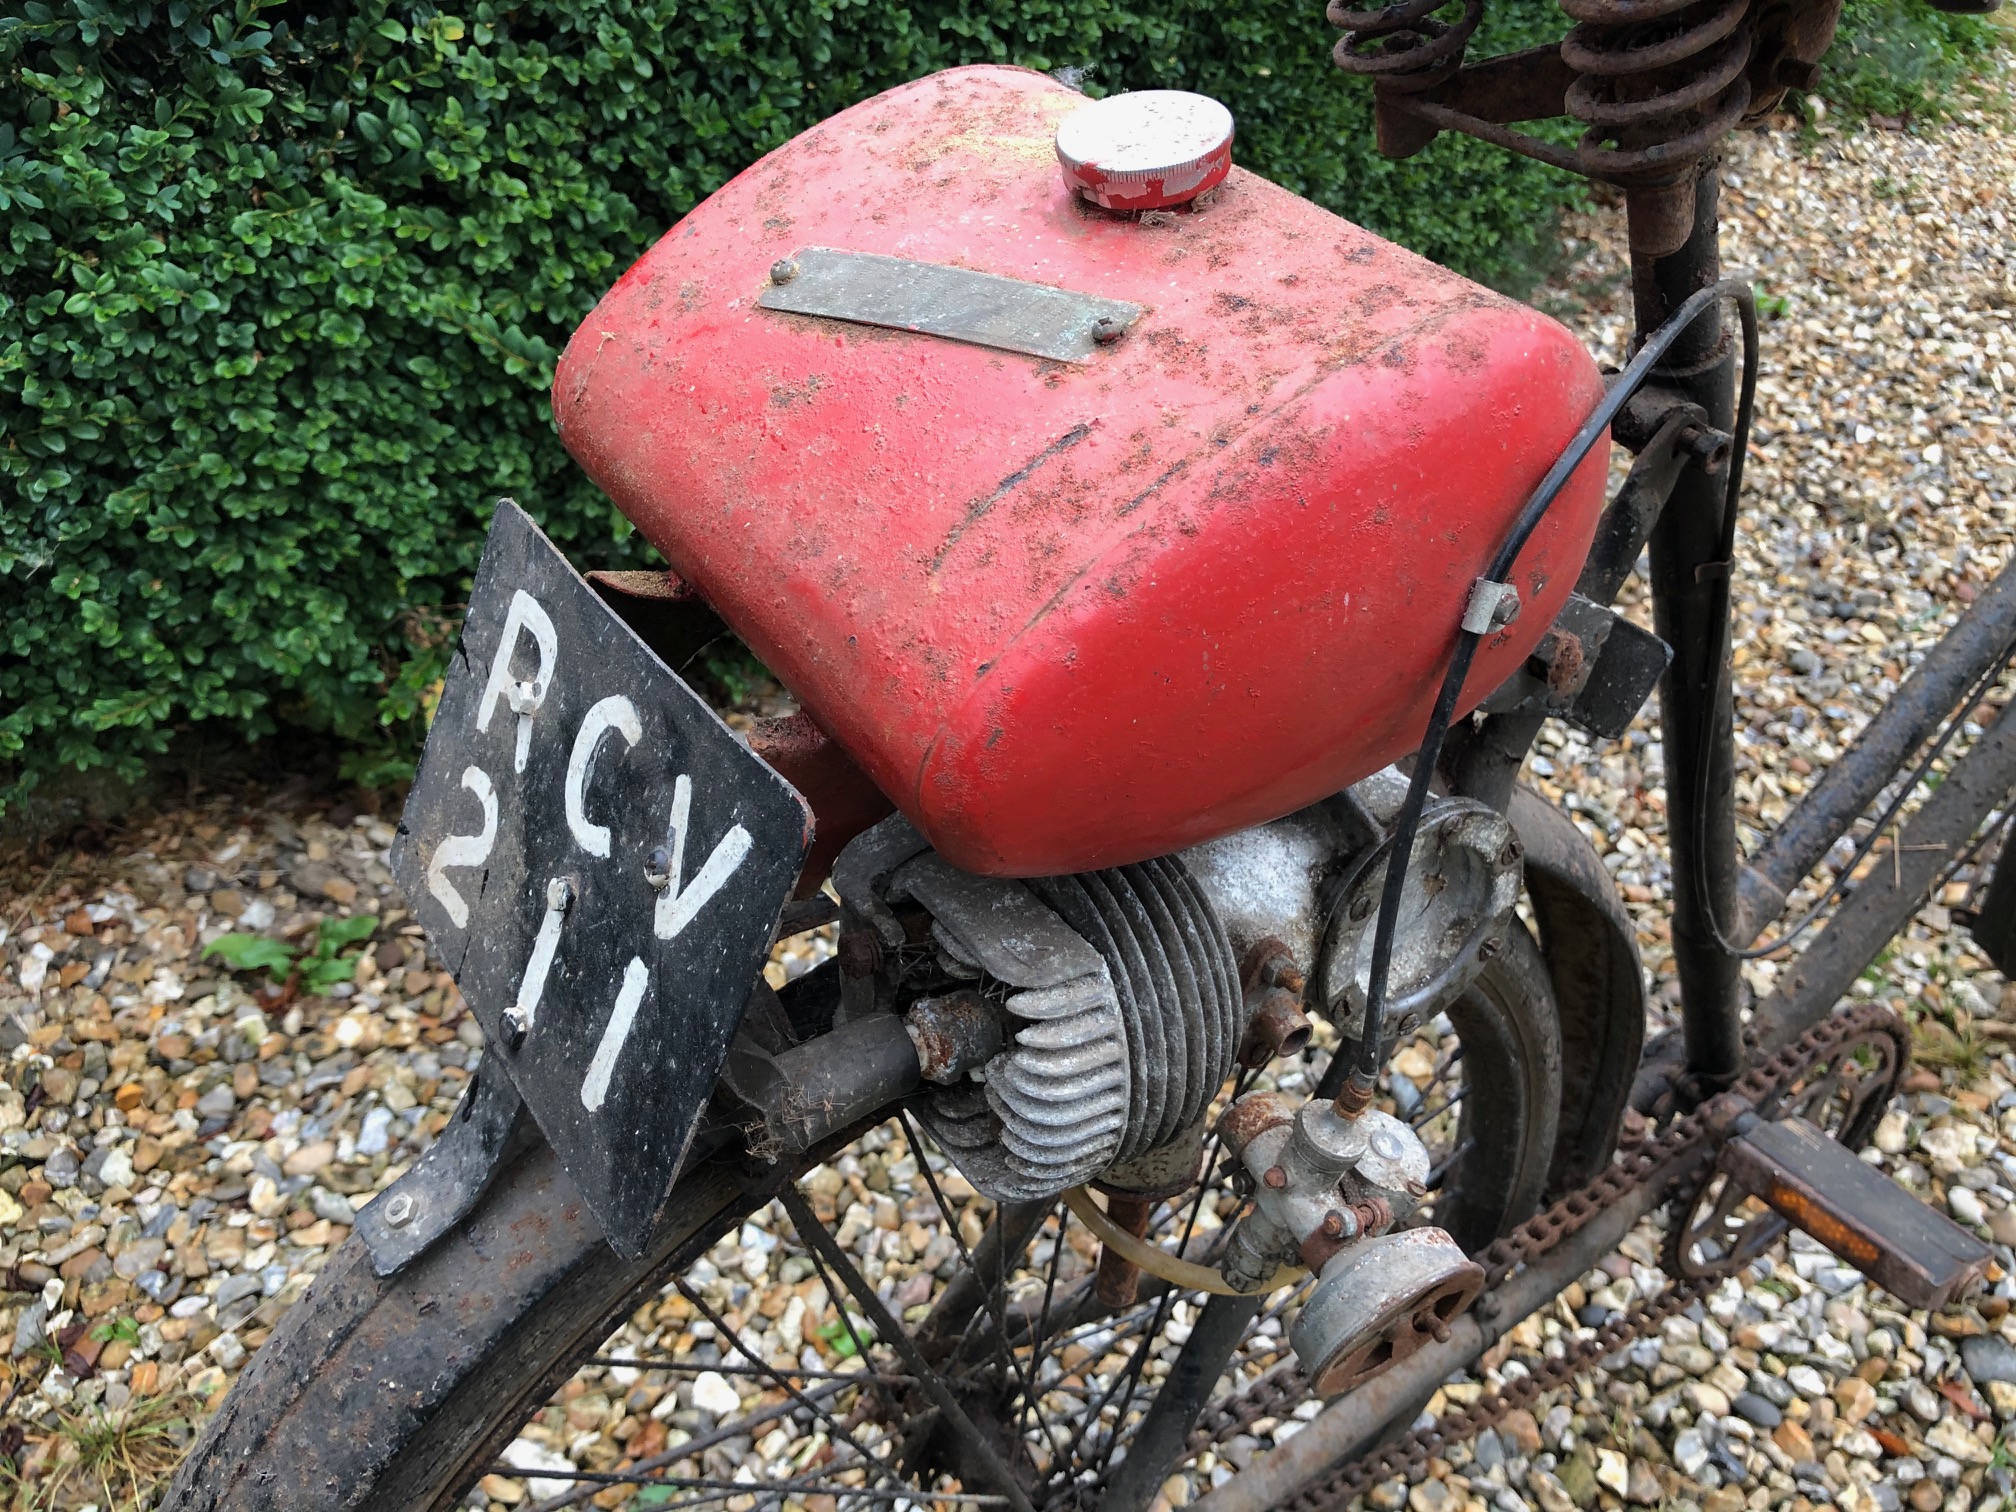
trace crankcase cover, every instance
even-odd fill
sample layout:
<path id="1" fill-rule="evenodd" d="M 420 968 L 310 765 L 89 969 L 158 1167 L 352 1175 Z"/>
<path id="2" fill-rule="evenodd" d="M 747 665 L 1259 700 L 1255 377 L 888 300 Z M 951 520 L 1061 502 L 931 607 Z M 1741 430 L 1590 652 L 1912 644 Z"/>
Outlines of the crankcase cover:
<path id="1" fill-rule="evenodd" d="M 688 215 L 619 281 L 576 333 L 555 375 L 554 409 L 562 438 L 581 464 L 949 860 L 978 874 L 1043 877 L 1132 863 L 1284 815 L 1381 767 L 1417 746 L 1469 592 L 1533 488 L 1602 394 L 1596 365 L 1564 328 L 1236 167 L 1203 205 L 1138 215 L 1101 210 L 1065 185 L 1054 150 L 1058 124 L 1085 99 L 1043 74 L 986 65 L 933 75 L 858 105 L 769 154 Z M 1525 610 L 1478 654 L 1466 709 L 1519 665 L 1571 590 L 1601 508 L 1605 449 L 1596 448 L 1532 538 L 1513 575 Z M 932 332 L 969 318 L 932 302 L 973 286 L 947 267 L 1043 287 L 977 314 L 993 346 Z M 1057 346 L 1075 319 L 1084 350 L 1041 357 L 998 345 Z M 766 307 L 768 303 L 857 302 L 849 318 Z"/>

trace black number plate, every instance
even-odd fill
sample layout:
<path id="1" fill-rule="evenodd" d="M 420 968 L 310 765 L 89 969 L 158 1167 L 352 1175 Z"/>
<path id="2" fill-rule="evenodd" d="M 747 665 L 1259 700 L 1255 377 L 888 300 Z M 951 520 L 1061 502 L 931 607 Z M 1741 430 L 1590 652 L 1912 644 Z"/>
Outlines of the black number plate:
<path id="1" fill-rule="evenodd" d="M 637 1256 L 682 1163 L 810 839 L 811 813 L 798 793 L 754 753 L 608 608 L 520 508 L 500 501 L 478 572 L 465 625 L 393 849 L 393 871 L 490 1040 L 484 1066 L 504 1065 L 613 1246 Z"/>

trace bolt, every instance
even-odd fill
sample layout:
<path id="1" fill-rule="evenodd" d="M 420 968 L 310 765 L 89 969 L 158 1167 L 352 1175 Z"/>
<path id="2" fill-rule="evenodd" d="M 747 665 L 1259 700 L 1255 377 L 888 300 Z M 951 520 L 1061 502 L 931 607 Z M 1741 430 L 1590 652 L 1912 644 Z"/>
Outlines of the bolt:
<path id="1" fill-rule="evenodd" d="M 1507 839 L 1499 853 L 1497 863 L 1501 869 L 1509 869 L 1521 862 L 1523 851 L 1517 837 Z"/>
<path id="2" fill-rule="evenodd" d="M 507 1049 L 514 1054 L 524 1043 L 529 1028 L 524 1013 L 515 1004 L 502 1014 L 502 1026 Z"/>
<path id="3" fill-rule="evenodd" d="M 663 891 L 670 886 L 671 855 L 668 847 L 660 845 L 650 852 L 645 862 L 645 879 L 654 891 Z"/>
<path id="4" fill-rule="evenodd" d="M 866 929 L 855 929 L 842 933 L 838 945 L 837 954 L 843 976 L 854 979 L 871 977 L 880 966 L 882 953 L 879 939 Z"/>
<path id="5" fill-rule="evenodd" d="M 1126 327 L 1120 320 L 1112 316 L 1100 316 L 1093 324 L 1091 333 L 1095 342 L 1102 345 L 1112 344 L 1120 340 L 1125 333 Z"/>
<path id="6" fill-rule="evenodd" d="M 1349 917 L 1355 922 L 1361 922 L 1369 916 L 1373 908 L 1373 898 L 1368 892 L 1353 899 L 1349 909 Z"/>
<path id="7" fill-rule="evenodd" d="M 1426 1330 L 1440 1343 L 1447 1343 L 1452 1335 L 1452 1331 L 1447 1323 L 1430 1310 L 1427 1315 Z"/>
<path id="8" fill-rule="evenodd" d="M 1486 937 L 1479 947 L 1479 958 L 1488 961 L 1494 958 L 1503 948 L 1503 938 L 1496 936 Z"/>
<path id="9" fill-rule="evenodd" d="M 800 269 L 795 260 L 786 257 L 774 263 L 770 270 L 770 277 L 773 284 L 782 285 L 789 283 L 799 275 Z"/>
<path id="10" fill-rule="evenodd" d="M 1403 1015 L 1399 1021 L 1397 1028 L 1400 1035 L 1405 1036 L 1411 1035 L 1418 1031 L 1421 1025 L 1419 1014 L 1410 1012 Z"/>
<path id="11" fill-rule="evenodd" d="M 1383 1158 L 1390 1160 L 1399 1159 L 1405 1152 L 1405 1147 L 1399 1136 L 1392 1129 L 1381 1128 L 1374 1133 L 1371 1140 L 1371 1145 L 1374 1151 Z"/>
<path id="12" fill-rule="evenodd" d="M 1733 443 L 1733 436 L 1711 427 L 1690 425 L 1683 428 L 1677 438 L 1683 450 L 1700 462 L 1705 471 L 1720 472 L 1728 463 Z"/>
<path id="13" fill-rule="evenodd" d="M 1320 1228 L 1321 1233 L 1326 1237 L 1335 1239 L 1344 1236 L 1346 1227 L 1346 1218 L 1344 1214 L 1334 1209 L 1324 1215 Z"/>
<path id="14" fill-rule="evenodd" d="M 403 1227 L 412 1221 L 418 1211 L 418 1202 L 408 1193 L 401 1192 L 391 1196 L 388 1202 L 385 1217 L 387 1225 L 394 1228 Z"/>
<path id="15" fill-rule="evenodd" d="M 1427 1195 L 1428 1189 L 1424 1183 L 1417 1179 L 1409 1179 L 1405 1182 L 1405 1189 L 1409 1195 L 1418 1199 Z"/>
<path id="16" fill-rule="evenodd" d="M 573 888 L 566 878 L 553 878 L 548 885 L 546 899 L 548 908 L 564 912 L 569 909 L 574 898 Z"/>
<path id="17" fill-rule="evenodd" d="M 1278 1165 L 1270 1167 L 1264 1174 L 1262 1179 L 1269 1188 L 1277 1190 L 1283 1189 L 1287 1184 L 1287 1176 L 1285 1170 Z"/>

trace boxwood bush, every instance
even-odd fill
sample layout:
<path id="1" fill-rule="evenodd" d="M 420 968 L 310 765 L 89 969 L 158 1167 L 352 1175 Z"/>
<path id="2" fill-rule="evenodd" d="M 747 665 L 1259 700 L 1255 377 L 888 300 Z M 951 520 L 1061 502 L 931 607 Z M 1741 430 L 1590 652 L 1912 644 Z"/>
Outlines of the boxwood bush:
<path id="1" fill-rule="evenodd" d="M 361 777 L 393 775 L 412 752 L 496 495 L 519 497 L 578 558 L 621 565 L 643 550 L 556 444 L 545 398 L 554 357 L 601 291 L 671 223 L 740 168 L 816 120 L 890 84 L 957 62 L 990 60 L 1080 70 L 1088 91 L 1175 84 L 1217 94 L 1238 113 L 1244 162 L 1432 256 L 1488 278 L 1522 267 L 1572 186 L 1560 175 L 1458 139 L 1397 165 L 1371 153 L 1368 90 L 1332 70 L 1318 0 L 446 0 L 3 0 L 0 20 L 0 805 L 56 770 L 107 765 L 133 775 L 179 731 L 201 723 L 255 737 L 287 729 L 340 745 Z M 1563 26 L 1550 0 L 1495 0 L 1490 46 L 1518 46 Z"/>

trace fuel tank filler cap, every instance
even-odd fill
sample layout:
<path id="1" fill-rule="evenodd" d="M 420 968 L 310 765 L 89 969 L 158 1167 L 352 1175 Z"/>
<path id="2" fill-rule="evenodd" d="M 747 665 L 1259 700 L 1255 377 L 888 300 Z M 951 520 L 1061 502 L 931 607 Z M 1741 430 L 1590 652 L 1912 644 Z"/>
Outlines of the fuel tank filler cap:
<path id="1" fill-rule="evenodd" d="M 1144 210 L 1178 205 L 1221 183 L 1230 172 L 1234 122 L 1230 110 L 1214 99 L 1186 91 L 1157 90 L 1124 93 L 1088 103 L 1066 116 L 1058 126 L 1055 145 L 1066 183 L 1098 205 L 1113 210 Z"/>

